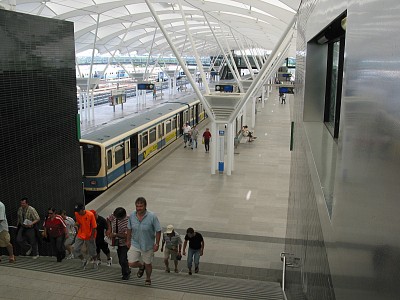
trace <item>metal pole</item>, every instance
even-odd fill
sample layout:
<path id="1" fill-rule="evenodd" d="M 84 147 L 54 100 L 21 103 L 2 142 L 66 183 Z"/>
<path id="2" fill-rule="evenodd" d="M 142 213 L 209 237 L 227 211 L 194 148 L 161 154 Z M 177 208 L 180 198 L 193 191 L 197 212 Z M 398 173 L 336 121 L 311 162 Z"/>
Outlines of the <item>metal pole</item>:
<path id="1" fill-rule="evenodd" d="M 99 22 L 100 14 L 98 14 L 97 17 L 96 27 L 94 39 L 92 51 L 91 61 L 89 74 L 87 84 L 87 90 L 89 94 L 90 85 L 91 83 L 93 64 L 93 62 L 95 50 L 95 46 L 97 41 L 97 37 L 99 25 Z M 92 98 L 92 116 L 94 120 L 94 98 Z M 90 111 L 89 113 L 89 120 L 90 118 Z"/>
<path id="2" fill-rule="evenodd" d="M 237 45 L 239 49 L 247 67 L 251 75 L 251 76 L 253 80 L 255 76 L 250 63 L 248 60 L 247 55 L 246 55 L 244 50 L 242 50 L 243 46 L 244 45 L 240 43 L 240 46 L 238 39 L 237 40 L 233 34 L 232 28 L 231 31 L 233 38 L 234 38 Z"/>
<path id="3" fill-rule="evenodd" d="M 210 94 L 210 90 L 208 85 L 203 67 L 197 51 L 196 46 L 190 31 L 183 9 L 182 10 L 181 0 L 178 0 L 179 9 L 180 9 L 183 21 L 184 21 L 185 28 L 192 48 L 197 65 L 199 67 L 200 75 L 204 84 L 205 88 L 207 94 Z"/>
<path id="4" fill-rule="evenodd" d="M 175 46 L 169 36 L 155 10 L 153 6 L 150 2 L 149 0 L 145 0 L 146 3 L 153 17 L 157 23 L 163 33 L 164 36 L 170 46 L 186 75 L 201 103 L 202 103 L 205 110 L 209 118 L 213 121 L 215 120 L 214 115 L 211 110 L 208 103 L 205 99 L 200 90 L 197 86 L 189 71 L 184 62 L 180 56 Z"/>
<path id="5" fill-rule="evenodd" d="M 280 48 L 281 48 L 283 43 L 288 36 L 293 27 L 296 20 L 296 16 L 295 15 L 289 24 L 287 28 L 276 45 L 274 49 L 258 75 L 249 88 L 243 98 L 240 104 L 236 107 L 234 111 L 231 115 L 230 121 L 237 116 L 239 112 L 246 103 L 253 93 L 258 87 L 260 83 L 262 83 L 266 76 L 268 70 L 276 57 Z M 291 38 L 287 43 L 286 49 L 290 43 Z"/>
<path id="6" fill-rule="evenodd" d="M 226 48 L 228 49 L 229 57 L 231 58 L 232 64 L 236 73 L 236 76 L 239 80 L 240 78 L 241 77 L 239 72 L 231 50 L 226 36 L 222 30 L 222 27 L 221 29 L 222 35 L 224 36 L 224 40 L 226 44 Z"/>
<path id="7" fill-rule="evenodd" d="M 148 78 L 147 70 L 149 63 L 150 58 L 152 51 L 155 40 L 156 32 L 157 32 L 157 28 L 155 28 L 155 29 L 152 42 L 148 56 L 146 64 L 145 71 L 143 76 L 143 80 L 147 80 Z"/>
<path id="8" fill-rule="evenodd" d="M 234 71 L 232 66 L 227 57 L 224 50 L 211 25 L 205 13 L 203 12 L 204 17 L 219 47 L 222 52 L 230 70 L 235 79 L 239 86 L 241 91 L 243 91 L 243 87 L 239 79 L 240 78 L 237 78 L 235 71 Z"/>

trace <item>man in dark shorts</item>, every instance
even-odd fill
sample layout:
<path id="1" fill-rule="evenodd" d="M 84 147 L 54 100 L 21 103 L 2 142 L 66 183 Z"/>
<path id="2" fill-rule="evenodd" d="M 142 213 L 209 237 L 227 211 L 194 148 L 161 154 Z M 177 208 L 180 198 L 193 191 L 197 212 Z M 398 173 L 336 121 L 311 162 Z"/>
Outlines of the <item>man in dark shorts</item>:
<path id="1" fill-rule="evenodd" d="M 183 255 L 186 255 L 186 247 L 189 240 L 188 256 L 187 259 L 187 264 L 189 271 L 189 275 L 192 275 L 192 265 L 194 259 L 195 269 L 195 273 L 199 273 L 199 262 L 200 258 L 203 254 L 204 248 L 204 240 L 202 236 L 199 232 L 195 232 L 193 228 L 188 228 L 183 247 Z"/>

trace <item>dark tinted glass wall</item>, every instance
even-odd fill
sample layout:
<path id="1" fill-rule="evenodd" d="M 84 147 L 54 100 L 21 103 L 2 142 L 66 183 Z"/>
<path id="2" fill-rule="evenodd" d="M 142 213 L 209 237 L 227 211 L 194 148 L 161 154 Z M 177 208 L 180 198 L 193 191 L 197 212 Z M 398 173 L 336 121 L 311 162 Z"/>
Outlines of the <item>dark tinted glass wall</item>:
<path id="1" fill-rule="evenodd" d="M 50 206 L 71 212 L 75 202 L 82 200 L 80 156 L 76 119 L 77 114 L 76 95 L 74 29 L 73 23 L 23 14 L 10 11 L 0 10 L 0 172 L 1 178 L 0 182 L 1 200 L 6 206 L 9 225 L 16 225 L 16 212 L 19 206 L 19 200 L 23 197 L 28 197 L 30 203 L 42 217 Z"/>

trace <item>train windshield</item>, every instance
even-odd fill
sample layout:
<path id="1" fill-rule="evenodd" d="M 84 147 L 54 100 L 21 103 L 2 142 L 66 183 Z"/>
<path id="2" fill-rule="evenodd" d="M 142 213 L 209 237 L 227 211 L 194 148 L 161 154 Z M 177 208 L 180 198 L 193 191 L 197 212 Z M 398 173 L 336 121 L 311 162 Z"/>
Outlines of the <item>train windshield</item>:
<path id="1" fill-rule="evenodd" d="M 94 176 L 98 175 L 99 172 L 101 167 L 101 148 L 98 146 L 90 144 L 87 144 L 81 143 L 83 155 L 84 173 L 85 176 Z"/>

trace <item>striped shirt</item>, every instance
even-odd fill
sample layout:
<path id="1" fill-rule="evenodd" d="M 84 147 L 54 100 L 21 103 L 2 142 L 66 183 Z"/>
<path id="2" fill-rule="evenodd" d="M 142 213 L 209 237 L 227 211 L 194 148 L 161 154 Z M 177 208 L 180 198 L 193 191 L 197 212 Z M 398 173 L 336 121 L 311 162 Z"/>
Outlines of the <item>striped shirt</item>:
<path id="1" fill-rule="evenodd" d="M 115 216 L 112 213 L 111 215 L 107 217 L 107 221 L 108 221 L 111 223 L 112 233 L 125 234 L 127 233 L 128 218 L 127 215 L 124 219 L 120 220 L 117 220 Z M 126 240 L 127 239 L 118 237 L 118 242 L 119 240 L 118 246 L 126 246 Z M 118 226 L 118 231 L 117 229 Z"/>
<path id="2" fill-rule="evenodd" d="M 163 233 L 163 241 L 165 244 L 165 246 L 166 248 L 171 250 L 178 249 L 178 245 L 180 245 L 182 244 L 182 240 L 179 234 L 175 231 L 174 232 L 174 236 L 168 236 L 168 234 L 167 233 Z"/>

